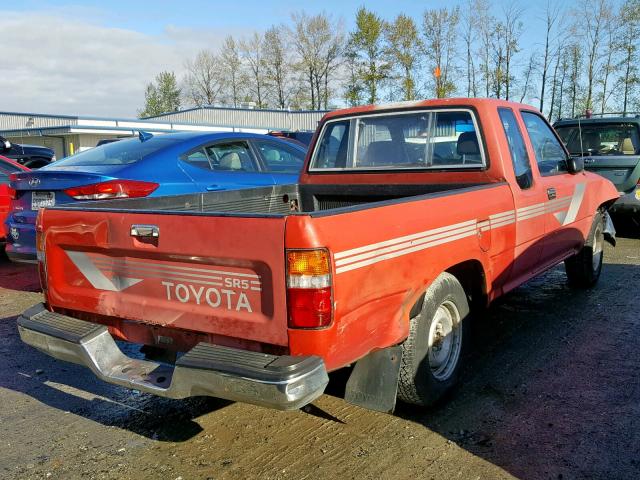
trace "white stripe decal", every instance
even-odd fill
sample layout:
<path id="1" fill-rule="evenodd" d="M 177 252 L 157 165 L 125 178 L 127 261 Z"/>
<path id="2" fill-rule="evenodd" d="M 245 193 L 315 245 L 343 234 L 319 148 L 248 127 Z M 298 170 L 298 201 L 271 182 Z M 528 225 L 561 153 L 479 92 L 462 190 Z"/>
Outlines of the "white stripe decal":
<path id="1" fill-rule="evenodd" d="M 488 220 L 471 220 L 371 244 L 336 253 L 334 257 L 336 261 L 336 274 L 342 273 L 415 252 L 475 235 L 479 232 L 484 232 L 495 229 L 557 211 L 554 216 L 567 215 L 560 220 L 565 225 L 575 220 L 584 196 L 585 183 L 577 184 L 572 197 L 564 197 L 512 210 L 491 214 Z"/>
<path id="2" fill-rule="evenodd" d="M 389 240 L 360 247 L 337 253 L 334 256 L 335 259 L 339 259 L 360 253 L 391 245 L 393 244 L 416 239 L 431 235 L 448 231 L 467 226 L 476 224 L 476 219 L 467 221 L 452 225 L 438 228 Z"/>
<path id="3" fill-rule="evenodd" d="M 340 259 L 336 261 L 336 266 L 340 266 L 350 264 L 362 260 L 391 252 L 437 240 L 452 238 L 458 234 L 467 233 L 476 234 L 476 225 L 470 225 L 468 226 L 437 234 L 428 236 L 406 242 L 394 244 L 390 246 L 374 250 L 364 253 Z"/>
<path id="4" fill-rule="evenodd" d="M 575 221 L 583 199 L 586 185 L 585 183 L 581 183 L 576 186 L 571 201 L 570 207 L 564 220 L 562 223 L 563 226 Z"/>

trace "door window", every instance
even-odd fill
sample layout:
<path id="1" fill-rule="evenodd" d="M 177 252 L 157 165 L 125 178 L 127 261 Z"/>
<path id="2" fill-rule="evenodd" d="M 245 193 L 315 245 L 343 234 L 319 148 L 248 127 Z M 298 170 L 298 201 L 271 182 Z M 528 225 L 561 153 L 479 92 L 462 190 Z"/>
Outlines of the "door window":
<path id="1" fill-rule="evenodd" d="M 264 141 L 259 141 L 255 143 L 264 161 L 268 171 L 275 173 L 288 174 L 295 174 L 299 173 L 303 165 L 305 157 L 305 153 L 288 146 Z"/>
<path id="2" fill-rule="evenodd" d="M 205 147 L 205 151 L 209 159 L 212 170 L 217 171 L 252 172 L 256 172 L 256 166 L 247 142 L 245 141 L 230 142 L 218 143 Z"/>
<path id="3" fill-rule="evenodd" d="M 499 114 L 504 131 L 509 147 L 516 180 L 521 189 L 527 189 L 531 187 L 533 183 L 532 170 L 526 147 L 519 127 L 517 123 L 516 118 L 512 110 L 507 108 L 499 108 Z"/>
<path id="4" fill-rule="evenodd" d="M 550 126 L 536 113 L 524 111 L 521 114 L 531 142 L 540 174 L 545 176 L 567 171 L 567 155 L 559 140 L 553 132 Z"/>

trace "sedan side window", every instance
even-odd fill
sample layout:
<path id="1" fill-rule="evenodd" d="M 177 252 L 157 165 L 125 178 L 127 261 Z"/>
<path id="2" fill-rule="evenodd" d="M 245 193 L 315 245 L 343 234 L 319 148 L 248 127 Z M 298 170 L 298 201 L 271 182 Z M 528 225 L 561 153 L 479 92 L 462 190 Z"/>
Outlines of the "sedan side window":
<path id="1" fill-rule="evenodd" d="M 259 141 L 256 144 L 267 167 L 267 170 L 274 173 L 293 174 L 299 173 L 303 165 L 305 157 L 305 153 L 284 145 L 280 145 L 271 142 Z"/>
<path id="2" fill-rule="evenodd" d="M 246 141 L 230 142 L 218 143 L 205 147 L 205 151 L 210 161 L 212 170 L 217 171 L 254 172 L 257 170 L 255 163 L 248 144 Z"/>
<path id="3" fill-rule="evenodd" d="M 194 166 L 207 170 L 211 170 L 211 165 L 207 156 L 203 149 L 199 149 L 190 153 L 183 158 L 183 162 L 184 161 Z"/>
<path id="4" fill-rule="evenodd" d="M 547 123 L 537 114 L 532 112 L 522 111 L 521 114 L 524 122 L 532 145 L 535 153 L 535 158 L 541 175 L 545 176 L 567 171 L 567 154 L 560 142 Z"/>

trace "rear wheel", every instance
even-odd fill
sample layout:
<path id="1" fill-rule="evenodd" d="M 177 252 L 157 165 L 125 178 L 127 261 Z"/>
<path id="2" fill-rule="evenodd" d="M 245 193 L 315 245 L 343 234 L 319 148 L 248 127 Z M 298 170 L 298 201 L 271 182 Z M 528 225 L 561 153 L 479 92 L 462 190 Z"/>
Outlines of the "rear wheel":
<path id="1" fill-rule="evenodd" d="M 603 261 L 604 237 L 604 220 L 602 212 L 598 211 L 595 216 L 589 235 L 582 249 L 576 254 L 564 261 L 569 284 L 574 287 L 581 288 L 590 288 L 597 282 L 601 273 Z"/>
<path id="2" fill-rule="evenodd" d="M 466 293 L 458 280 L 450 273 L 442 273 L 426 291 L 421 310 L 415 317 L 411 318 L 409 336 L 402 345 L 403 351 L 398 388 L 398 397 L 408 403 L 426 406 L 433 404 L 456 384 L 464 348 L 467 341 L 466 326 L 469 309 Z"/>

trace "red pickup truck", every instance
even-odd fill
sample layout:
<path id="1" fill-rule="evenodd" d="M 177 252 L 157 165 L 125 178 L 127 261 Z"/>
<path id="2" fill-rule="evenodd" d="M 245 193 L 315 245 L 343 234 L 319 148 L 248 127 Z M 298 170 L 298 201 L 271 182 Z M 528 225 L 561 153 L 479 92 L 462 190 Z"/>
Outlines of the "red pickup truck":
<path id="1" fill-rule="evenodd" d="M 570 284 L 590 288 L 601 274 L 604 240 L 616 242 L 607 209 L 619 195 L 608 179 L 583 171 L 582 159 L 572 158 L 545 119 L 530 106 L 490 99 L 449 99 L 356 108 L 327 113 L 317 130 L 299 184 L 246 190 L 79 204 L 44 209 L 38 217 L 38 257 L 45 302 L 25 312 L 18 321 L 21 340 L 57 358 L 85 365 L 104 381 L 172 398 L 207 395 L 283 409 L 299 408 L 322 395 L 331 371 L 352 365 L 345 396 L 351 402 L 383 411 L 392 411 L 397 397 L 413 404 L 430 405 L 454 385 L 470 332 L 471 312 L 564 260 Z M 122 353 L 115 339 L 145 345 L 148 358 L 131 358 Z"/>

